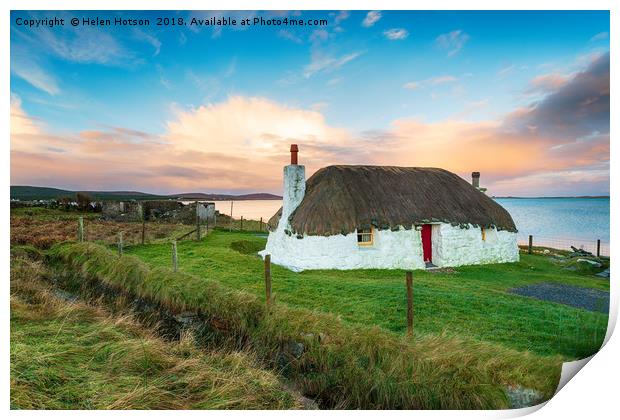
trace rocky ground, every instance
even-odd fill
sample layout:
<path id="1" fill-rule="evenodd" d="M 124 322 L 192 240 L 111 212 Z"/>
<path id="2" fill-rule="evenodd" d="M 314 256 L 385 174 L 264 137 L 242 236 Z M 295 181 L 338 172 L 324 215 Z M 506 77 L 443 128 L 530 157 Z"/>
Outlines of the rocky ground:
<path id="1" fill-rule="evenodd" d="M 508 292 L 534 298 L 563 304 L 578 308 L 605 313 L 609 313 L 609 293 L 599 290 L 556 283 L 539 283 L 511 289 Z"/>

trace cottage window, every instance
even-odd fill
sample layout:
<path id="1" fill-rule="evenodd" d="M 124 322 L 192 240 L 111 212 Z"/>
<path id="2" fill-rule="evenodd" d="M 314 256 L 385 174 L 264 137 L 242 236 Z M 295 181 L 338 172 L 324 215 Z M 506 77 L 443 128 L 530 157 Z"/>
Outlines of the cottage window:
<path id="1" fill-rule="evenodd" d="M 481 236 L 483 241 L 486 241 L 486 230 L 483 226 L 481 229 Z"/>
<path id="2" fill-rule="evenodd" d="M 358 229 L 357 232 L 357 241 L 359 246 L 371 246 L 373 243 L 373 229 L 371 226 L 370 228 L 364 229 Z"/>

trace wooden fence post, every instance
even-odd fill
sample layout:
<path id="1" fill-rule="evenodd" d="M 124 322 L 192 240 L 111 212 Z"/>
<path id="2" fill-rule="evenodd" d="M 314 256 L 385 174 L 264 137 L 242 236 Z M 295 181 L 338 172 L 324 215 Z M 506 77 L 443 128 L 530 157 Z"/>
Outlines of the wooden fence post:
<path id="1" fill-rule="evenodd" d="M 529 235 L 528 253 L 528 254 L 532 254 L 533 240 L 533 236 L 531 235 Z"/>
<path id="2" fill-rule="evenodd" d="M 413 334 L 413 285 L 412 272 L 407 270 L 406 275 L 407 301 L 407 334 L 412 337 Z"/>
<path id="3" fill-rule="evenodd" d="M 260 225 L 258 226 L 260 226 L 259 230 L 262 231 L 263 229 L 263 219 L 261 216 L 260 221 Z"/>
<path id="4" fill-rule="evenodd" d="M 146 224 L 146 220 L 143 214 L 142 225 L 141 243 L 143 246 L 145 243 L 145 238 Z"/>
<path id="5" fill-rule="evenodd" d="M 177 273 L 178 265 L 177 246 L 177 242 L 175 239 L 172 243 L 172 261 L 173 271 Z"/>
<path id="6" fill-rule="evenodd" d="M 80 242 L 84 242 L 84 223 L 83 216 L 80 216 L 78 220 L 78 241 Z"/>
<path id="7" fill-rule="evenodd" d="M 196 237 L 197 241 L 201 241 L 200 223 L 199 208 L 199 204 L 197 200 L 196 203 Z"/>
<path id="8" fill-rule="evenodd" d="M 240 223 L 240 230 L 243 231 L 243 216 L 241 216 Z"/>
<path id="9" fill-rule="evenodd" d="M 268 253 L 266 256 L 265 254 L 264 265 L 265 286 L 266 296 L 266 301 L 267 305 L 270 305 L 272 300 L 271 297 L 271 265 L 270 256 Z"/>
<path id="10" fill-rule="evenodd" d="M 121 231 L 118 236 L 118 251 L 119 257 L 123 255 L 123 232 Z"/>
<path id="11" fill-rule="evenodd" d="M 597 247 L 596 256 L 599 257 L 600 257 L 600 250 L 601 240 L 599 239 L 597 239 Z"/>
<path id="12" fill-rule="evenodd" d="M 230 222 L 229 231 L 232 232 L 233 218 L 233 205 L 234 201 L 231 200 L 230 220 Z"/>

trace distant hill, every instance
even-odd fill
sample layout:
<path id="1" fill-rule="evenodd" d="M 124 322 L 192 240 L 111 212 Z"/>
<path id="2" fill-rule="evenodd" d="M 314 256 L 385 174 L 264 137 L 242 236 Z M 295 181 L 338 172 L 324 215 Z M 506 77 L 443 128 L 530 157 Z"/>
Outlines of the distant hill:
<path id="1" fill-rule="evenodd" d="M 256 193 L 239 195 L 219 194 L 193 193 L 186 193 L 166 195 L 159 195 L 133 191 L 74 191 L 47 187 L 27 186 L 10 186 L 10 195 L 11 199 L 27 200 L 42 200 L 55 199 L 68 196 L 73 197 L 79 192 L 83 192 L 88 194 L 97 200 L 155 200 L 159 199 L 202 200 L 210 200 L 214 201 L 229 200 L 280 200 L 282 197 L 273 194 L 265 193 Z"/>
<path id="2" fill-rule="evenodd" d="M 572 198 L 587 199 L 610 198 L 610 195 L 602 195 L 598 196 L 593 196 L 534 196 L 530 197 L 514 196 L 494 196 L 491 198 L 500 199 L 561 199 Z"/>
<path id="3" fill-rule="evenodd" d="M 212 200 L 216 201 L 233 200 L 280 200 L 283 198 L 280 196 L 268 193 L 255 193 L 239 195 L 216 194 L 194 193 L 183 193 L 176 195 L 172 195 L 169 197 L 185 200 L 190 200 L 194 199 L 201 200 Z"/>

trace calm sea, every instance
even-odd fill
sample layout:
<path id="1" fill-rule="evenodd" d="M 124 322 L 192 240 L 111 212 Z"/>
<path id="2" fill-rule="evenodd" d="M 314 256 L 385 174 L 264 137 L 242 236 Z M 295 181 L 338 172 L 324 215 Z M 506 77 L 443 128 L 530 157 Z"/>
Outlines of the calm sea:
<path id="1" fill-rule="evenodd" d="M 519 238 L 522 243 L 526 242 L 529 235 L 533 235 L 536 243 L 549 246 L 563 242 L 564 247 L 571 244 L 588 248 L 599 238 L 604 243 L 603 247 L 607 248 L 610 232 L 610 221 L 609 198 L 541 198 L 523 199 L 506 198 L 495 200 L 510 212 L 519 230 Z M 242 216 L 247 219 L 257 220 L 261 218 L 266 221 L 281 207 L 281 201 L 275 200 L 252 200 L 250 201 L 234 201 L 233 206 L 233 217 L 238 218 Z M 216 201 L 216 209 L 222 213 L 230 215 L 231 207 L 231 201 Z"/>

